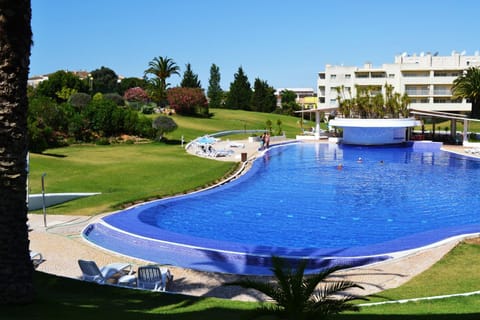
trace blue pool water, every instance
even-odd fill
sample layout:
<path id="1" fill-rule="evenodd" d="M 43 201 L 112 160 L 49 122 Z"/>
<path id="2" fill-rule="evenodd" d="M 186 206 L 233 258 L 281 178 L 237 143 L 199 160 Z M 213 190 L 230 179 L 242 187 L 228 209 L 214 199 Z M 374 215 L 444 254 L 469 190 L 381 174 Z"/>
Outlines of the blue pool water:
<path id="1" fill-rule="evenodd" d="M 286 145 L 272 149 L 255 161 L 252 168 L 243 176 L 221 187 L 191 195 L 152 202 L 104 218 L 105 224 L 92 226 L 85 233 L 87 239 L 111 250 L 156 261 L 169 262 L 203 270 L 243 273 L 263 273 L 264 270 L 255 269 L 264 259 L 272 254 L 294 257 L 308 257 L 317 261 L 311 265 L 313 270 L 325 265 L 318 261 L 326 257 L 362 257 L 360 264 L 373 262 L 389 258 L 389 253 L 423 246 L 451 236 L 480 232 L 480 198 L 476 192 L 480 174 L 480 161 L 450 154 L 434 148 L 430 150 L 417 150 L 411 147 L 359 147 L 308 143 Z M 260 263 L 257 258 L 245 258 L 244 254 L 260 257 Z M 228 267 L 232 262 L 243 266 Z M 159 250 L 160 257 L 155 257 L 154 250 Z M 181 249 L 173 244 L 182 244 Z"/>

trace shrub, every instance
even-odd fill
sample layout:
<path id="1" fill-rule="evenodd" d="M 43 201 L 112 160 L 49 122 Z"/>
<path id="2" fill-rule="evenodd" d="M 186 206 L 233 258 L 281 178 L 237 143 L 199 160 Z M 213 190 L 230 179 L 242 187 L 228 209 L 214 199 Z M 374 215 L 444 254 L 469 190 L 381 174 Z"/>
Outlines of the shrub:
<path id="1" fill-rule="evenodd" d="M 156 129 L 157 133 L 157 140 L 159 141 L 163 139 L 163 135 L 170 132 L 174 131 L 178 127 L 174 120 L 171 118 L 167 116 L 160 116 L 155 119 L 154 120 L 152 124 L 153 128 Z"/>
<path id="2" fill-rule="evenodd" d="M 143 89 L 139 87 L 132 87 L 134 88 L 127 89 L 124 94 L 124 99 L 128 101 L 135 102 L 147 102 L 148 100 L 148 96 L 147 92 Z"/>
<path id="3" fill-rule="evenodd" d="M 167 90 L 167 99 L 170 107 L 174 109 L 176 113 L 186 115 L 195 115 L 208 116 L 208 103 L 204 93 L 202 89 L 198 88 L 185 88 L 178 87 Z"/>
<path id="4" fill-rule="evenodd" d="M 155 138 L 155 134 L 156 132 L 155 128 L 153 128 L 151 119 L 145 116 L 140 116 L 138 119 L 135 129 L 136 134 L 142 137 L 153 139 Z"/>
<path id="5" fill-rule="evenodd" d="M 141 108 L 141 112 L 144 114 L 153 114 L 154 112 L 155 107 L 152 105 L 143 105 Z"/>
<path id="6" fill-rule="evenodd" d="M 95 142 L 96 145 L 110 145 L 110 142 L 108 138 L 102 137 L 98 139 Z"/>
<path id="7" fill-rule="evenodd" d="M 91 97 L 89 94 L 80 92 L 72 95 L 69 100 L 70 105 L 71 105 L 77 109 L 82 109 L 91 101 Z"/>
<path id="8" fill-rule="evenodd" d="M 122 96 L 117 93 L 108 93 L 104 94 L 104 99 L 112 100 L 112 101 L 116 103 L 117 106 L 123 106 L 125 105 L 125 101 Z"/>

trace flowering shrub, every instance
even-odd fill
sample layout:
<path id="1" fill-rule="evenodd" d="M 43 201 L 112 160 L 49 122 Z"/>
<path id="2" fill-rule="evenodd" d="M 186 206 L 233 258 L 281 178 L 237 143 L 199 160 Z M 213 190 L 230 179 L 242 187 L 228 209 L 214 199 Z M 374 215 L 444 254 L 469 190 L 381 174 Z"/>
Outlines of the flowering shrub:
<path id="1" fill-rule="evenodd" d="M 148 101 L 148 96 L 147 92 L 143 89 L 139 87 L 132 87 L 134 88 L 127 89 L 124 94 L 124 99 L 128 101 L 144 102 Z"/>
<path id="2" fill-rule="evenodd" d="M 208 116 L 208 103 L 204 93 L 202 89 L 198 88 L 189 88 L 175 87 L 177 88 L 172 88 L 167 91 L 167 99 L 170 106 L 175 112 L 179 114 L 190 115 L 194 115 L 196 114 L 204 116 Z"/>

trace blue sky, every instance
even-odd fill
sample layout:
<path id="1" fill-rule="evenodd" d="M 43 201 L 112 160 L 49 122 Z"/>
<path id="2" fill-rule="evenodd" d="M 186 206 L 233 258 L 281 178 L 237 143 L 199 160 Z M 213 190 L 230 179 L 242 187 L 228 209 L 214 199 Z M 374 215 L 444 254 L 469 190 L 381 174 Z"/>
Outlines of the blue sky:
<path id="1" fill-rule="evenodd" d="M 128 77 L 141 77 L 152 58 L 160 56 L 172 58 L 184 73 L 186 63 L 191 63 L 193 72 L 197 74 L 204 88 L 208 87 L 209 71 L 213 62 L 220 68 L 222 86 L 226 91 L 241 65 L 252 85 L 256 77 L 265 80 L 273 87 L 316 87 L 316 74 L 325 69 L 325 64 L 362 66 L 367 61 L 376 66 L 393 62 L 394 56 L 403 53 L 437 52 L 441 55 L 450 55 L 453 50 L 466 52 L 471 55 L 480 49 L 478 20 L 479 0 L 458 0 L 454 1 L 416 0 L 391 1 L 385 0 L 295 0 L 100 0 L 32 0 L 32 24 L 34 44 L 31 57 L 30 75 L 47 74 L 61 69 L 91 71 L 104 66 L 113 69 L 117 74 Z M 180 82 L 181 77 L 175 76 L 168 80 L 173 87 Z"/>

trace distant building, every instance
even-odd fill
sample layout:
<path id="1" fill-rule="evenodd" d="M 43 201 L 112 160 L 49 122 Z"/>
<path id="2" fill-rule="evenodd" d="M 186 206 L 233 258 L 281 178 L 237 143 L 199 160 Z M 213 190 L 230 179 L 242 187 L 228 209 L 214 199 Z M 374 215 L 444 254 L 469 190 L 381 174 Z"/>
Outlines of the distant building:
<path id="1" fill-rule="evenodd" d="M 27 82 L 28 86 L 32 86 L 32 87 L 36 88 L 40 82 L 47 80 L 48 80 L 48 75 L 39 75 L 37 76 L 33 76 L 29 78 Z"/>
<path id="2" fill-rule="evenodd" d="M 275 93 L 275 94 L 277 98 L 277 106 L 280 107 L 281 105 L 281 92 L 286 90 L 294 92 L 297 96 L 296 101 L 298 104 L 302 106 L 302 108 L 313 109 L 317 107 L 317 101 L 315 92 L 313 88 L 278 88 Z"/>
<path id="3" fill-rule="evenodd" d="M 28 85 L 33 87 L 37 87 L 39 83 L 45 80 L 48 80 L 50 74 L 45 75 L 41 75 L 31 76 L 28 80 Z M 79 71 L 73 71 L 65 70 L 66 72 L 70 72 L 77 76 L 82 80 L 87 79 L 93 79 L 91 75 L 88 71 L 83 70 Z M 120 83 L 125 77 L 121 75 L 118 75 L 118 77 L 117 82 Z"/>
<path id="4" fill-rule="evenodd" d="M 425 111 L 466 112 L 471 111 L 471 104 L 464 99 L 453 99 L 451 90 L 453 82 L 466 69 L 473 66 L 480 66 L 480 56 L 477 51 L 474 56 L 468 56 L 463 53 L 452 52 L 451 56 L 438 56 L 438 54 L 425 53 L 410 55 L 405 53 L 395 57 L 394 64 L 384 64 L 380 67 L 373 67 L 371 63 L 367 63 L 362 67 L 326 65 L 325 70 L 318 73 L 317 84 L 318 108 L 326 110 L 338 107 L 338 99 L 337 87 L 344 87 L 346 92 L 351 91 L 351 97 L 343 97 L 348 99 L 356 96 L 357 87 L 368 86 L 375 88 L 380 92 L 384 93 L 384 85 L 388 84 L 394 86 L 394 91 L 402 94 L 407 93 L 411 100 L 409 108 Z"/>

